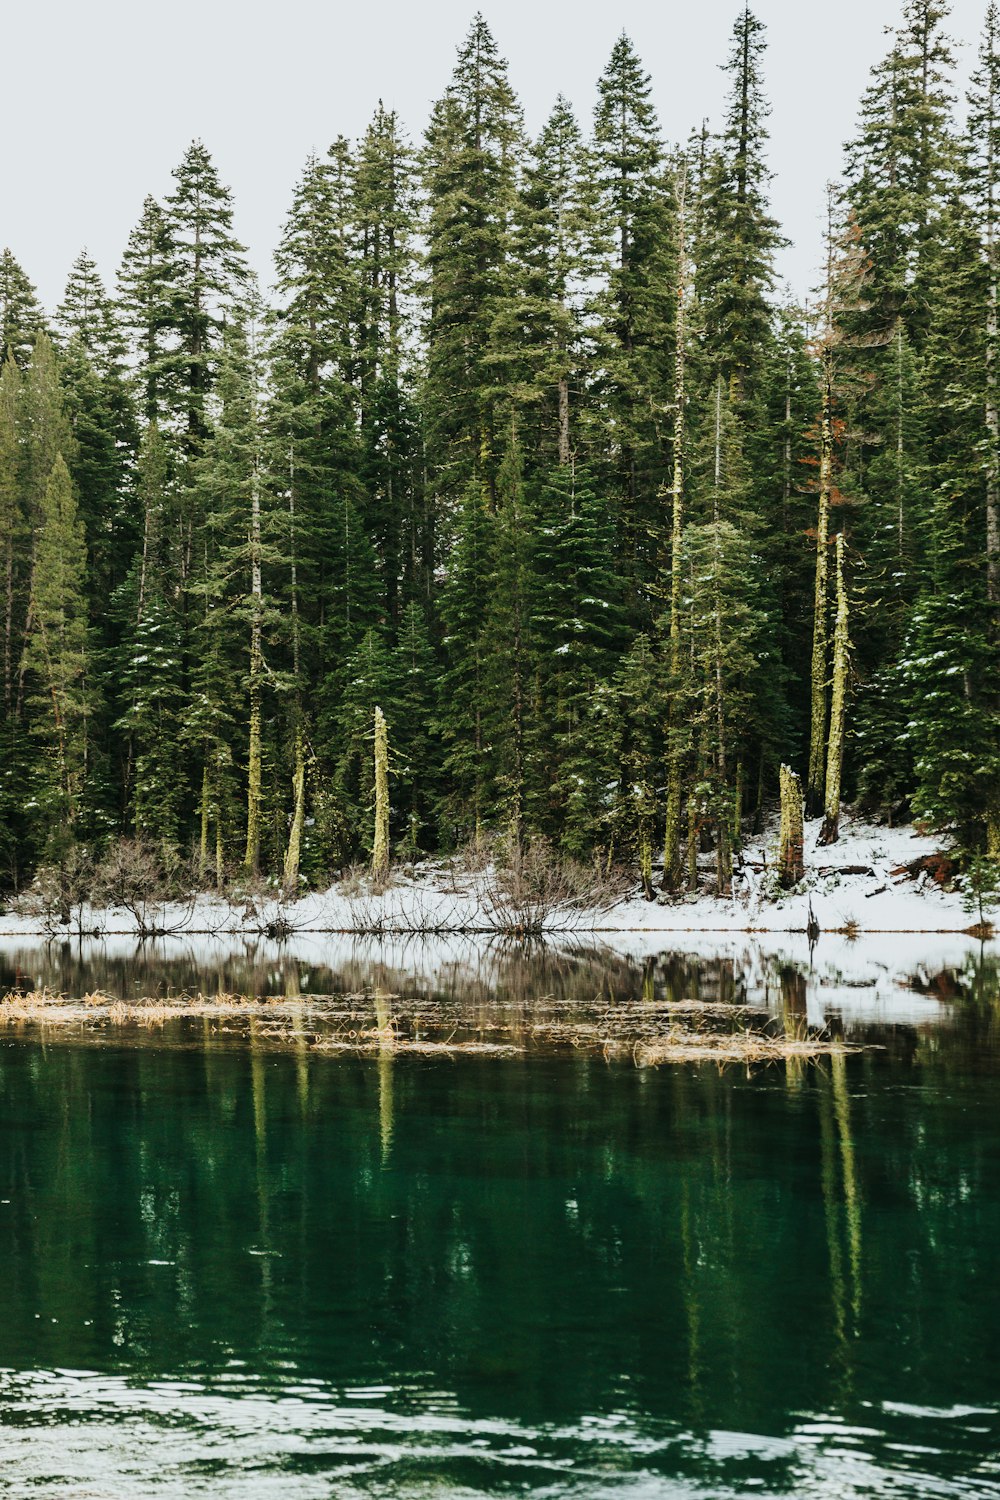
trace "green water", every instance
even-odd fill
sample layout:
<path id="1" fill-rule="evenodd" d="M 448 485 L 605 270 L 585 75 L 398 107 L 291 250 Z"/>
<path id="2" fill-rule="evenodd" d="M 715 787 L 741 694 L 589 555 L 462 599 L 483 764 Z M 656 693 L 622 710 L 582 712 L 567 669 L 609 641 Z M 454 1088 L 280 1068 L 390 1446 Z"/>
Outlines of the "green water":
<path id="1" fill-rule="evenodd" d="M 644 1070 L 591 1058 L 351 1060 L 200 1043 L 53 1047 L 25 1037 L 0 1037 L 0 1494 L 15 1496 L 700 1496 L 1000 1496 L 1000 1123 L 994 1062 L 964 1036 L 905 1033 L 890 1048 L 832 1065 L 746 1074 L 685 1067 Z"/>

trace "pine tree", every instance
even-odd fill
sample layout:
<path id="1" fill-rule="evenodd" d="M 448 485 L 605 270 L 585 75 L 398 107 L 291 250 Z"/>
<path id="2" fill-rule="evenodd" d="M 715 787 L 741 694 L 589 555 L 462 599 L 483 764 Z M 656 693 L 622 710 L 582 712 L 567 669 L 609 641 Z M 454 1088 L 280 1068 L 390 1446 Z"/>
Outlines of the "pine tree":
<path id="1" fill-rule="evenodd" d="M 533 754 L 544 773 L 535 810 L 536 823 L 576 854 L 585 847 L 604 820 L 604 796 L 609 780 L 607 765 L 599 758 L 591 731 L 591 715 L 612 678 L 616 659 L 625 642 L 624 581 L 616 566 L 613 527 L 608 507 L 599 497 L 585 468 L 575 466 L 550 470 L 539 492 L 530 550 L 532 643 L 536 664 Z"/>
<path id="2" fill-rule="evenodd" d="M 114 728 L 124 739 L 123 801 L 135 830 L 174 844 L 183 836 L 188 810 L 188 757 L 184 734 L 187 703 L 181 622 L 168 564 L 167 527 L 171 507 L 169 454 L 166 445 L 154 423 L 145 431 L 138 459 L 136 492 L 142 511 L 142 538 L 127 579 L 117 593 L 118 613 L 123 617 L 119 642 L 114 652 L 119 712 Z"/>
<path id="3" fill-rule="evenodd" d="M 276 601 L 265 589 L 264 570 L 284 565 L 285 559 L 276 534 L 277 508 L 267 487 L 264 446 L 263 401 L 263 362 L 260 303 L 253 290 L 227 328 L 219 363 L 218 384 L 219 408 L 212 435 L 200 467 L 199 489 L 212 508 L 212 526 L 216 548 L 202 587 L 226 604 L 237 658 L 243 665 L 242 678 L 246 687 L 247 719 L 239 739 L 246 756 L 246 835 L 243 865 L 248 876 L 259 873 L 262 835 L 264 784 L 263 703 L 266 677 L 265 632 L 277 617 Z"/>
<path id="4" fill-rule="evenodd" d="M 34 287 L 9 249 L 4 249 L 0 256 L 0 358 L 7 351 L 22 368 L 27 363 L 37 335 L 44 331 L 45 323 Z"/>
<path id="5" fill-rule="evenodd" d="M 456 840 L 463 836 L 479 839 L 492 812 L 490 746 L 488 735 L 487 631 L 496 553 L 496 521 L 490 510 L 488 493 L 480 481 L 469 482 L 458 519 L 457 534 L 440 603 L 444 632 L 442 643 L 444 660 L 439 680 L 438 726 L 444 748 L 445 793 L 442 799 L 441 819 Z"/>
<path id="6" fill-rule="evenodd" d="M 581 303 L 586 270 L 586 231 L 591 218 L 583 199 L 585 156 L 581 133 L 569 102 L 560 95 L 544 127 L 529 152 L 516 205 L 512 238 L 513 280 L 511 295 L 501 304 L 493 330 L 496 353 L 521 432 L 531 435 L 529 447 L 537 452 L 542 462 L 567 464 L 571 461 L 573 406 L 582 397 Z"/>
<path id="7" fill-rule="evenodd" d="M 968 97 L 970 150 L 966 161 L 966 178 L 981 239 L 986 278 L 984 374 L 984 415 L 987 435 L 985 520 L 988 594 L 991 605 L 1000 606 L 1000 323 L 997 318 L 1000 295 L 1000 207 L 997 196 L 996 180 L 1000 158 L 1000 12 L 993 2 L 988 6 L 976 69 Z"/>
<path id="8" fill-rule="evenodd" d="M 734 23 L 732 47 L 726 69 L 731 81 L 726 117 L 717 150 L 709 158 L 702 190 L 702 237 L 699 249 L 699 290 L 705 309 L 706 338 L 715 366 L 727 384 L 730 397 L 740 402 L 756 390 L 762 356 L 772 328 L 767 297 L 774 280 L 773 259 L 782 241 L 768 207 L 767 192 L 770 175 L 766 163 L 768 105 L 762 91 L 762 60 L 766 44 L 763 25 L 747 6 Z"/>
<path id="9" fill-rule="evenodd" d="M 48 334 L 40 333 L 35 340 L 23 379 L 20 420 L 24 462 L 23 475 L 25 505 L 32 524 L 36 524 L 43 511 L 46 492 L 56 458 L 60 453 L 70 467 L 76 462 L 75 442 L 67 415 L 57 355 Z"/>
<path id="10" fill-rule="evenodd" d="M 400 834 L 399 845 L 413 857 L 433 839 L 434 802 L 439 794 L 439 747 L 432 729 L 435 709 L 434 687 L 437 665 L 423 607 L 414 599 L 404 609 L 389 664 L 391 689 L 390 706 L 392 728 L 393 808 Z"/>
<path id="11" fill-rule="evenodd" d="M 118 327 L 116 312 L 93 259 L 85 248 L 75 260 L 69 274 L 63 298 L 57 310 L 55 325 L 63 349 L 75 339 L 99 373 L 103 375 L 117 368 L 124 351 L 122 335 Z"/>
<path id="12" fill-rule="evenodd" d="M 419 419 L 414 388 L 414 352 L 406 329 L 414 310 L 417 211 L 414 157 L 394 115 L 380 105 L 359 147 L 353 189 L 359 305 L 356 360 L 360 410 L 360 479 L 367 498 L 365 508 L 368 533 L 376 550 L 388 618 L 395 626 L 405 597 L 429 598 L 433 565 L 433 535 L 428 533 L 422 490 Z"/>
<path id="13" fill-rule="evenodd" d="M 515 430 L 511 436 L 498 479 L 494 562 L 488 608 L 483 622 L 486 738 L 492 749 L 492 767 L 498 817 L 509 830 L 515 843 L 519 843 L 525 828 L 526 803 L 530 796 L 528 750 L 532 730 L 535 665 L 534 661 L 532 548 L 535 517 L 526 492 L 522 451 Z"/>
<path id="14" fill-rule="evenodd" d="M 666 448 L 671 424 L 659 416 L 672 374 L 673 290 L 676 275 L 673 191 L 665 167 L 649 80 L 629 39 L 622 34 L 598 83 L 589 185 L 596 240 L 591 249 L 605 285 L 593 308 L 600 375 L 595 394 L 606 408 L 605 420 L 615 435 L 611 475 L 621 514 L 621 545 L 626 571 L 632 581 L 633 608 L 656 574 L 662 542 L 661 495 L 667 471 Z"/>
<path id="15" fill-rule="evenodd" d="M 668 713 L 664 666 L 656 653 L 649 635 L 638 636 L 616 671 L 613 685 L 614 761 L 619 777 L 609 847 L 620 857 L 633 857 L 638 864 L 645 897 L 653 901 L 653 843 L 657 818 L 657 786 L 662 764 L 662 725 Z M 671 890 L 679 885 L 679 875 L 668 874 L 667 883 Z M 669 833 L 665 838 L 665 848 L 669 849 Z"/>
<path id="16" fill-rule="evenodd" d="M 177 414 L 188 458 L 198 455 L 210 428 L 206 399 L 213 388 L 224 323 L 248 277 L 243 248 L 232 233 L 233 208 L 230 190 L 222 184 L 209 153 L 200 141 L 193 141 L 174 173 L 175 189 L 166 199 L 165 221 L 169 237 L 171 306 L 169 327 L 172 339 L 159 363 L 176 384 Z"/>
<path id="17" fill-rule="evenodd" d="M 487 483 L 491 504 L 500 456 L 498 449 L 503 391 L 496 374 L 494 328 L 510 286 L 511 227 L 522 138 L 521 113 L 490 30 L 480 13 L 474 20 L 458 56 L 448 89 L 433 110 L 424 151 L 424 188 L 427 199 L 427 360 L 425 401 L 429 449 L 438 474 L 437 484 L 454 501 L 477 474 Z"/>
<path id="18" fill-rule="evenodd" d="M 349 224 L 346 219 L 344 178 L 350 174 L 347 143 L 340 138 L 325 159 L 310 155 L 298 183 L 275 257 L 278 279 L 280 341 L 286 356 L 312 393 L 318 393 L 324 380 L 336 375 L 344 381 L 351 366 L 352 323 L 358 312 L 356 288 L 350 258 Z"/>
<path id="19" fill-rule="evenodd" d="M 175 847 L 184 829 L 188 801 L 187 762 L 181 739 L 186 701 L 179 620 L 163 592 L 160 574 L 153 572 L 147 581 L 141 611 L 119 654 L 118 687 L 123 710 L 114 727 L 128 739 L 127 792 L 134 830 Z"/>
<path id="20" fill-rule="evenodd" d="M 118 308 L 123 323 L 131 338 L 139 394 L 138 402 L 148 423 L 165 422 L 173 400 L 173 383 L 167 365 L 168 334 L 174 314 L 176 264 L 171 229 L 161 206 L 151 197 L 146 197 L 139 223 L 130 235 L 118 276 Z"/>
<path id="21" fill-rule="evenodd" d="M 69 471 L 60 453 L 56 455 L 45 490 L 35 545 L 24 649 L 20 668 L 28 683 L 27 707 L 31 718 L 31 731 L 41 742 L 44 759 L 38 778 L 37 800 L 40 812 L 57 837 L 64 828 L 71 831 L 80 815 L 87 766 L 87 710 L 86 673 L 87 649 L 86 554 L 83 526 L 78 516 Z"/>
<path id="22" fill-rule="evenodd" d="M 340 815 L 345 825 L 341 834 L 346 856 L 355 855 L 361 850 L 371 856 L 376 792 L 374 770 L 373 704 L 390 701 L 393 681 L 393 665 L 389 649 L 381 632 L 371 628 L 345 663 L 344 686 L 328 734 L 337 747 L 336 788 Z"/>

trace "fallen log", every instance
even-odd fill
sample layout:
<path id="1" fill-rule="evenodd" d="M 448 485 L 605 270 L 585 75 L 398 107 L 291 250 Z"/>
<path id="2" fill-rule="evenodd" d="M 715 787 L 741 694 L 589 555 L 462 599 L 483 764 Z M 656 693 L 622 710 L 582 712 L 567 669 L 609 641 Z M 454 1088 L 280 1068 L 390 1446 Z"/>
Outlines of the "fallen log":
<path id="1" fill-rule="evenodd" d="M 890 872 L 891 877 L 907 876 L 915 880 L 925 873 L 929 875 L 934 882 L 942 886 L 950 883 L 958 873 L 958 861 L 952 856 L 941 851 L 922 856 L 893 868 Z"/>

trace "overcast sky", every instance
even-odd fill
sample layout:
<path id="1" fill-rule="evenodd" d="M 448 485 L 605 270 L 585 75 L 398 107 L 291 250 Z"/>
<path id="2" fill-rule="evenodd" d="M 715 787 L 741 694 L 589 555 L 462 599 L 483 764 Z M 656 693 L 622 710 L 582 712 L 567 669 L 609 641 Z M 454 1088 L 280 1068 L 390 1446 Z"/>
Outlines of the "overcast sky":
<path id="1" fill-rule="evenodd" d="M 0 208 L 0 244 L 8 243 L 51 308 L 59 299 L 69 264 L 86 245 L 110 282 L 146 193 L 162 196 L 171 188 L 171 172 L 192 138 L 203 138 L 235 196 L 236 227 L 265 283 L 271 280 L 271 256 L 296 178 L 310 149 L 323 150 L 337 133 L 358 136 L 381 96 L 418 139 L 432 100 L 442 92 L 477 0 L 324 0 L 166 0 L 11 0 L 4 19 L 3 92 L 6 142 Z M 583 123 L 589 121 L 598 77 L 620 30 L 630 33 L 650 73 L 665 138 L 679 141 L 704 117 L 718 121 L 726 82 L 720 73 L 738 0 L 485 0 L 481 6 L 504 54 L 532 132 L 539 128 L 559 91 L 571 98 Z M 774 208 L 792 242 L 779 268 L 799 295 L 817 281 L 824 182 L 839 174 L 842 142 L 851 134 L 869 68 L 886 50 L 884 28 L 897 20 L 903 0 L 757 0 L 754 9 L 768 27 L 767 86 L 772 105 L 770 153 Z M 986 0 L 954 0 L 951 22 L 963 85 L 977 46 Z"/>

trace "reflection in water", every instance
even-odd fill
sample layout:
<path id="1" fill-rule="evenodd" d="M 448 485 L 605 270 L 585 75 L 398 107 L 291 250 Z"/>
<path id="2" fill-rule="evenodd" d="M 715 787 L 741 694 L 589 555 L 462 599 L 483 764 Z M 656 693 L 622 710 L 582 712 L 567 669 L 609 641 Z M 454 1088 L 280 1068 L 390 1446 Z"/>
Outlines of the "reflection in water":
<path id="1" fill-rule="evenodd" d="M 915 1026 L 946 1021 L 977 1026 L 988 1045 L 1000 1041 L 995 1000 L 1000 990 L 1000 954 L 964 939 L 951 939 L 945 952 L 908 934 L 894 957 L 883 952 L 878 936 L 858 945 L 831 938 L 795 955 L 762 949 L 752 937 L 737 937 L 724 957 L 669 951 L 633 960 L 590 943 L 557 947 L 467 938 L 375 938 L 300 935 L 285 943 L 251 940 L 170 939 L 135 945 L 124 939 L 53 942 L 0 940 L 0 990 L 46 988 L 78 998 L 96 990 L 124 999 L 184 994 L 272 996 L 357 995 L 390 1003 L 398 996 L 425 998 L 459 1007 L 466 1020 L 503 1013 L 514 1041 L 521 1041 L 542 1000 L 564 1009 L 695 1001 L 717 1006 L 750 1006 L 768 1011 L 788 1037 L 796 1037 L 823 1023 L 846 1033 L 878 1023 Z"/>
<path id="2" fill-rule="evenodd" d="M 7 1295 L 0 1339 L 4 1468 L 24 1490 L 44 1474 L 106 1493 L 126 1474 L 134 1493 L 242 1493 L 347 1494 L 731 1494 L 998 1495 L 1000 1286 L 994 1273 L 1000 1209 L 994 1080 L 956 1077 L 948 1060 L 875 1053 L 803 1070 L 791 1091 L 779 1069 L 756 1078 L 708 1069 L 637 1070 L 588 1057 L 507 1061 L 327 1058 L 247 1049 L 55 1048 L 0 1042 L 0 1267 Z"/>

